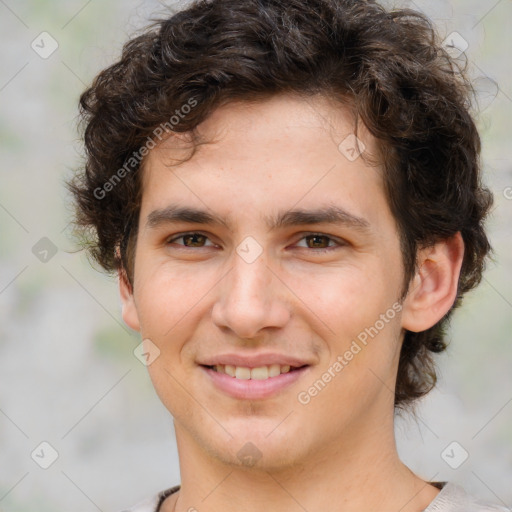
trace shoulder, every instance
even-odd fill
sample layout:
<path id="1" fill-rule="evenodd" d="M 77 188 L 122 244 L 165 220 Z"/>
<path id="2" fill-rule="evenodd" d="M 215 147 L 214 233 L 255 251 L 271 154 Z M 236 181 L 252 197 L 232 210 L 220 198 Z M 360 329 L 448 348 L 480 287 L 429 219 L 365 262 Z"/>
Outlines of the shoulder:
<path id="1" fill-rule="evenodd" d="M 163 491 L 152 497 L 140 502 L 129 508 L 123 510 L 122 512 L 158 512 L 161 504 L 165 498 L 172 494 L 180 489 L 179 485 L 173 487 Z"/>
<path id="2" fill-rule="evenodd" d="M 427 508 L 424 512 L 511 512 L 512 509 L 506 507 L 502 505 L 492 504 L 484 501 L 468 493 L 461 487 L 455 484 L 448 482 L 443 487 L 432 503 Z"/>

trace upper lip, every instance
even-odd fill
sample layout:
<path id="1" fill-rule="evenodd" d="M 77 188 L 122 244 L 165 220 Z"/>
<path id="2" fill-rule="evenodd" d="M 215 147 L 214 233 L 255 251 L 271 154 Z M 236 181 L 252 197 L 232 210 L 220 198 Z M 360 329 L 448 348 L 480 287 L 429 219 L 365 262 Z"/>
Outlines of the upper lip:
<path id="1" fill-rule="evenodd" d="M 273 364 L 278 364 L 282 366 L 288 365 L 292 367 L 299 367 L 311 364 L 308 361 L 285 354 L 271 353 L 263 353 L 252 355 L 245 355 L 229 353 L 225 354 L 222 354 L 203 359 L 198 364 L 205 366 L 228 365 L 252 368 L 264 366 L 269 366 Z"/>

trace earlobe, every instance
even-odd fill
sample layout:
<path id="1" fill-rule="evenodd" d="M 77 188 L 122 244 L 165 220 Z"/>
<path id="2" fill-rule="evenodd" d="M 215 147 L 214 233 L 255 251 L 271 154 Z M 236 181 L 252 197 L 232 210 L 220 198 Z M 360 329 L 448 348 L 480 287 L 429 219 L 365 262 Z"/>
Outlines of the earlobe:
<path id="1" fill-rule="evenodd" d="M 464 244 L 460 231 L 450 238 L 438 242 L 433 246 L 418 251 L 418 271 L 411 281 L 408 293 L 403 305 L 402 327 L 410 331 L 417 332 L 427 330 L 438 322 L 451 308 L 457 297 L 458 282 L 464 254 Z"/>
<path id="2" fill-rule="evenodd" d="M 135 331 L 140 331 L 140 324 L 134 299 L 133 290 L 128 278 L 124 269 L 120 269 L 118 273 L 120 295 L 122 304 L 122 317 L 125 324 Z"/>

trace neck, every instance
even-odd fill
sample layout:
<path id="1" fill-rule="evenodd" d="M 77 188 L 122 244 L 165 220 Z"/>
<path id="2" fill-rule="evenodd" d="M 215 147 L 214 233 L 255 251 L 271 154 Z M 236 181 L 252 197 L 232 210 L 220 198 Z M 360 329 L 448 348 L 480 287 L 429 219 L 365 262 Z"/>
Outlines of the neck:
<path id="1" fill-rule="evenodd" d="M 358 512 L 362 510 L 417 512 L 425 509 L 439 491 L 412 473 L 399 459 L 396 448 L 392 419 L 388 425 L 379 425 L 369 430 L 355 429 L 330 443 L 324 444 L 307 458 L 279 470 L 262 467 L 242 467 L 219 460 L 208 453 L 176 422 L 175 427 L 180 461 L 181 479 L 181 491 L 167 499 L 161 512 L 214 511 L 233 512 L 243 510 L 248 512 L 304 511 L 321 510 L 325 512 Z"/>

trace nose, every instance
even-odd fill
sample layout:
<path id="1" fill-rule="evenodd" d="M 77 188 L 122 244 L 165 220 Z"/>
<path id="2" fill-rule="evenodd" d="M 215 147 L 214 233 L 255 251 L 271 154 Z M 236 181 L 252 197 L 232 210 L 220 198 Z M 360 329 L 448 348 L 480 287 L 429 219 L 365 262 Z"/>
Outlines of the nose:
<path id="1" fill-rule="evenodd" d="M 247 262 L 237 254 L 233 254 L 233 267 L 219 284 L 217 291 L 218 295 L 212 310 L 212 321 L 220 328 L 224 330 L 228 329 L 240 339 L 249 339 L 259 337 L 266 328 L 275 328 L 284 327 L 290 318 L 289 304 L 286 300 L 286 287 L 277 277 L 268 265 L 264 254 L 251 263 Z"/>

